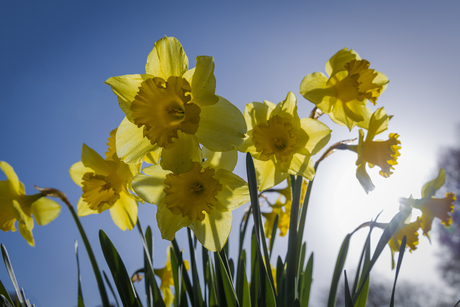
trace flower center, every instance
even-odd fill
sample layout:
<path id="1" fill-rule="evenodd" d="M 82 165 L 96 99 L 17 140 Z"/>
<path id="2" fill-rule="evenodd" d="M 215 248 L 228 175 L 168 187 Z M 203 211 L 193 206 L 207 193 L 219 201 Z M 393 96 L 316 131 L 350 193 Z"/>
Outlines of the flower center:
<path id="1" fill-rule="evenodd" d="M 222 190 L 222 186 L 218 180 L 214 178 L 215 170 L 211 168 L 202 169 L 200 163 L 192 162 L 192 168 L 189 172 L 180 174 L 168 174 L 164 182 L 166 186 L 164 189 L 165 195 L 165 202 L 166 206 L 173 214 L 187 216 L 192 221 L 203 221 L 205 217 L 203 211 L 210 213 L 217 203 L 216 195 Z"/>
<path id="2" fill-rule="evenodd" d="M 391 170 L 395 168 L 392 167 L 397 164 L 397 158 L 400 154 L 399 153 L 400 146 L 399 148 L 400 141 L 396 139 L 400 136 L 392 133 L 390 135 L 390 139 L 386 141 L 368 141 L 363 143 L 363 159 L 370 164 L 377 165 L 381 168 L 380 175 L 384 177 L 388 177 L 392 174 Z"/>
<path id="3" fill-rule="evenodd" d="M 345 68 L 347 69 L 348 75 L 342 79 L 334 81 L 336 88 L 338 98 L 345 103 L 354 100 L 362 101 L 365 99 L 371 100 L 373 104 L 375 104 L 383 88 L 382 86 L 374 83 L 373 82 L 377 75 L 374 69 L 369 69 L 370 63 L 366 60 L 352 60 L 346 64 Z"/>
<path id="4" fill-rule="evenodd" d="M 157 144 L 161 147 L 171 147 L 173 140 L 178 137 L 177 132 L 179 130 L 188 134 L 195 134 L 198 128 L 200 118 L 199 116 L 201 111 L 200 107 L 193 103 L 188 103 L 191 99 L 191 88 L 188 82 L 181 77 L 170 76 L 167 81 L 161 78 L 150 78 L 141 83 L 139 90 L 132 103 L 131 107 L 134 123 L 139 127 L 144 127 L 143 135 L 148 138 L 152 144 Z"/>
<path id="5" fill-rule="evenodd" d="M 273 155 L 275 155 L 279 161 L 288 161 L 291 157 L 295 149 L 297 143 L 298 137 L 294 132 L 294 127 L 288 119 L 276 115 L 268 120 L 267 124 L 261 124 L 253 128 L 253 142 L 258 152 L 261 152 L 260 159 L 266 161 Z"/>
<path id="6" fill-rule="evenodd" d="M 83 186 L 82 188 L 83 192 L 82 197 L 88 204 L 91 209 L 96 210 L 100 213 L 105 210 L 110 208 L 120 198 L 119 193 L 121 185 L 117 176 L 111 175 L 107 176 L 99 175 L 89 172 L 83 176 Z"/>

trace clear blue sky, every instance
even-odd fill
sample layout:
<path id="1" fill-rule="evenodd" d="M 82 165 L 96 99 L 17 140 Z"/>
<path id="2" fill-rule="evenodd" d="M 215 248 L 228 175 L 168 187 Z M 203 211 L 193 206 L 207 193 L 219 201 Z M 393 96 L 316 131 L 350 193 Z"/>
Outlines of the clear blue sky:
<path id="1" fill-rule="evenodd" d="M 217 92 L 243 110 L 246 103 L 267 100 L 276 103 L 284 99 L 289 90 L 297 95 L 301 117 L 307 117 L 313 105 L 299 95 L 299 84 L 306 74 L 324 70 L 325 62 L 342 47 L 353 48 L 375 68 L 389 76 L 390 85 L 377 103 L 395 116 L 390 123 L 390 131 L 401 134 L 402 154 L 394 175 L 396 181 L 409 189 L 402 196 L 419 196 L 421 185 L 437 172 L 435 168 L 437 155 L 442 146 L 457 144 L 455 127 L 458 121 L 459 106 L 460 63 L 458 59 L 460 23 L 458 17 L 460 2 L 454 1 L 288 1 L 3 1 L 0 5 L 0 129 L 1 133 L 0 158 L 12 165 L 29 193 L 33 193 L 33 184 L 63 190 L 75 206 L 82 192 L 67 173 L 71 165 L 80 160 L 82 142 L 103 154 L 109 132 L 119 125 L 124 116 L 111 89 L 103 83 L 108 77 L 144 72 L 145 60 L 155 41 L 166 35 L 179 38 L 193 66 L 196 55 L 215 56 Z M 31 248 L 18 233 L 0 233 L 0 242 L 5 244 L 11 257 L 19 282 L 36 306 L 76 306 L 77 287 L 74 240 L 79 240 L 84 298 L 88 306 L 98 306 L 100 302 L 91 268 L 79 235 L 67 209 L 63 206 L 61 215 L 49 225 L 33 229 L 37 247 Z M 312 247 L 318 255 L 314 291 L 319 293 L 329 282 L 337 251 L 347 230 L 346 225 L 341 228 L 331 212 L 338 206 L 333 183 L 350 182 L 359 187 L 354 171 L 355 156 L 351 153 L 339 153 L 321 166 L 313 197 L 315 207 L 309 213 L 309 253 Z M 112 223 L 109 213 L 81 218 L 102 266 L 107 271 L 98 243 L 98 229 L 103 228 L 118 248 L 130 273 L 142 266 L 141 244 L 137 232 L 122 232 Z M 167 244 L 155 230 L 155 267 L 163 267 Z M 155 225 L 155 206 L 143 203 L 139 208 L 142 225 Z M 357 137 L 356 129 L 349 134 L 345 128 L 333 125 L 325 116 L 323 121 L 333 129 L 332 141 Z M 0 279 L 11 288 L 5 269 L 0 268 Z M 314 224 L 315 213 L 324 223 Z M 244 166 L 240 165 L 237 172 L 244 177 Z M 390 259 L 383 259 L 384 265 L 389 267 Z M 428 245 L 420 254 L 431 252 Z M 236 212 L 235 219 L 239 223 L 240 212 Z M 236 243 L 236 235 L 229 239 Z M 397 193 L 390 189 L 386 194 Z"/>

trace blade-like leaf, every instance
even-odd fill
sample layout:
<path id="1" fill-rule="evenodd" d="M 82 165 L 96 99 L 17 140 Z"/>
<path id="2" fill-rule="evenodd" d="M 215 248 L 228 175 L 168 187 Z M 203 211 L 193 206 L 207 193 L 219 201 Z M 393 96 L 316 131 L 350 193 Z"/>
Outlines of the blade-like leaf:
<path id="1" fill-rule="evenodd" d="M 78 243 L 76 239 L 75 241 L 75 250 L 77 266 L 78 287 L 78 307 L 83 307 L 85 306 L 84 303 L 81 286 L 81 281 L 80 268 L 78 252 Z"/>
<path id="2" fill-rule="evenodd" d="M 230 278 L 225 268 L 224 264 L 220 255 L 220 253 L 216 252 L 214 253 L 216 265 L 216 269 L 219 274 L 217 275 L 220 275 L 223 287 L 226 303 L 228 307 L 240 306 Z M 219 292 L 219 296 L 221 295 Z"/>
<path id="3" fill-rule="evenodd" d="M 301 290 L 300 302 L 302 307 L 308 307 L 310 294 L 311 286 L 313 279 L 312 280 L 313 268 L 313 258 L 314 260 L 313 253 L 310 256 L 306 266 L 306 268 L 304 272 L 302 285 Z"/>
<path id="4" fill-rule="evenodd" d="M 104 270 L 102 272 L 105 280 L 112 294 L 115 299 L 117 307 L 119 307 L 119 303 L 116 295 L 112 285 L 109 280 L 107 275 L 106 274 Z"/>
<path id="5" fill-rule="evenodd" d="M 236 281 L 236 290 L 238 301 L 242 304 L 240 305 L 245 307 L 251 305 L 251 303 L 249 291 L 249 287 L 246 274 L 246 269 L 245 267 L 246 257 L 244 249 L 241 256 L 239 260 L 237 276 Z"/>
<path id="6" fill-rule="evenodd" d="M 16 292 L 17 298 L 18 301 L 21 306 L 26 306 L 26 299 L 23 295 L 20 288 L 19 287 L 11 262 L 6 248 L 3 244 L 0 244 L 4 263 L 8 273 L 11 281 Z"/>
<path id="7" fill-rule="evenodd" d="M 0 279 L 0 295 L 1 295 L 11 304 L 13 304 L 13 301 L 10 296 L 8 292 L 1 281 Z"/>
<path id="8" fill-rule="evenodd" d="M 353 307 L 353 302 L 350 293 L 347 276 L 346 271 L 345 269 L 344 273 L 345 291 L 345 307 Z"/>
<path id="9" fill-rule="evenodd" d="M 340 279 L 341 274 L 343 270 L 344 264 L 347 256 L 349 245 L 351 234 L 347 234 L 347 235 L 344 240 L 340 249 L 339 254 L 337 258 L 330 289 L 328 301 L 328 307 L 335 307 L 336 297 L 338 288 L 338 284 Z"/>
<path id="10" fill-rule="evenodd" d="M 390 307 L 394 307 L 394 294 L 395 296 L 396 285 L 400 269 L 405 250 L 406 244 L 406 236 L 404 236 L 401 243 L 399 253 L 398 262 L 396 267 L 395 278 L 392 293 L 390 304 Z"/>
<path id="11" fill-rule="evenodd" d="M 193 284 L 194 297 L 193 306 L 195 306 L 199 307 L 203 306 L 203 300 L 201 291 L 200 282 L 198 276 L 198 271 L 196 262 L 195 249 L 193 246 L 192 240 L 192 236 L 190 228 L 187 227 L 188 238 L 189 244 L 189 249 L 191 260 L 190 258 L 192 272 Z"/>
<path id="12" fill-rule="evenodd" d="M 103 230 L 99 230 L 99 237 L 102 250 L 108 266 L 110 270 L 122 302 L 124 306 L 141 307 L 137 294 L 134 288 L 130 278 L 126 269 L 119 254 L 114 246 Z"/>

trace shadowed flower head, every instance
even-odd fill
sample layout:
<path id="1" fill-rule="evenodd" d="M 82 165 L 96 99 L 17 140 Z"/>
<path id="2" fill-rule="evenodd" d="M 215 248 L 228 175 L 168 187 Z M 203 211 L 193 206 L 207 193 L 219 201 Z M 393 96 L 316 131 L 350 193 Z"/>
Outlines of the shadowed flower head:
<path id="1" fill-rule="evenodd" d="M 82 150 L 81 161 L 74 164 L 70 169 L 70 176 L 76 184 L 82 187 L 83 193 L 78 203 L 78 216 L 84 216 L 96 213 L 101 213 L 109 208 L 113 220 L 120 229 L 124 230 L 133 228 L 137 220 L 137 213 L 138 207 L 136 197 L 129 192 L 134 174 L 138 173 L 140 169 L 140 164 L 132 164 L 128 165 L 119 159 L 116 152 L 115 140 L 117 129 L 111 132 L 108 144 L 109 148 L 105 159 L 101 157 L 98 153 L 84 144 Z"/>
<path id="2" fill-rule="evenodd" d="M 146 74 L 127 75 L 109 78 L 106 82 L 117 96 L 121 108 L 126 116 L 119 127 L 116 140 L 118 156 L 127 163 L 137 163 L 142 161 L 147 153 L 151 152 L 154 162 L 158 162 L 163 150 L 174 147 L 179 132 L 196 136 L 199 142 L 211 150 L 218 151 L 226 151 L 234 149 L 242 142 L 246 128 L 243 116 L 237 108 L 224 98 L 215 95 L 216 81 L 214 75 L 214 61 L 212 57 L 206 56 L 198 56 L 196 60 L 196 67 L 188 70 L 188 59 L 179 41 L 172 37 L 166 37 L 156 42 L 155 46 L 147 58 Z"/>
<path id="3" fill-rule="evenodd" d="M 213 152 L 205 148 L 201 150 L 198 145 L 196 138 L 188 134 L 179 132 L 176 144 L 170 151 L 170 155 L 163 157 L 162 166 L 157 164 L 143 169 L 144 174 L 139 174 L 134 177 L 133 186 L 136 193 L 147 202 L 158 205 L 157 214 L 157 221 L 162 237 L 168 240 L 173 240 L 177 231 L 184 227 L 189 227 L 194 233 L 203 246 L 212 251 L 221 250 L 228 238 L 232 223 L 232 211 L 250 200 L 247 184 L 243 179 L 232 173 L 237 161 L 237 151 Z"/>
<path id="4" fill-rule="evenodd" d="M 326 64 L 326 71 L 329 76 L 329 78 L 319 71 L 308 75 L 302 80 L 300 87 L 300 92 L 303 97 L 315 104 L 319 109 L 330 116 L 332 120 L 338 124 L 346 126 L 351 130 L 356 124 L 367 129 L 367 123 L 372 112 L 366 107 L 367 100 L 375 104 L 378 98 L 383 91 L 389 81 L 387 77 L 381 73 L 369 68 L 370 64 L 367 60 L 362 60 L 355 51 L 344 48 L 335 54 Z"/>
<path id="5" fill-rule="evenodd" d="M 436 217 L 440 219 L 442 224 L 447 228 L 452 224 L 452 214 L 454 210 L 454 203 L 457 197 L 452 193 L 446 193 L 444 198 L 436 198 L 435 195 L 436 191 L 439 190 L 445 181 L 445 170 L 440 169 L 438 176 L 433 180 L 425 184 L 422 189 L 422 199 L 404 198 L 400 198 L 400 202 L 402 206 L 408 206 L 422 210 L 422 215 L 420 218 L 420 225 L 423 231 L 423 234 L 430 239 L 429 232 L 431 229 L 433 220 Z"/>
<path id="6" fill-rule="evenodd" d="M 400 143 L 398 139 L 399 135 L 392 133 L 389 134 L 389 139 L 385 141 L 379 140 L 373 140 L 376 135 L 388 129 L 388 123 L 392 116 L 387 115 L 383 108 L 378 108 L 372 115 L 370 119 L 368 132 L 366 137 L 364 140 L 364 132 L 361 128 L 359 131 L 359 145 L 348 145 L 348 149 L 352 150 L 358 153 L 358 158 L 356 162 L 357 168 L 357 177 L 367 194 L 375 188 L 366 170 L 366 163 L 372 168 L 376 165 L 381 168 L 379 174 L 386 178 L 390 176 L 394 167 L 397 163 L 397 159 L 399 155 Z"/>
<path id="7" fill-rule="evenodd" d="M 331 130 L 324 124 L 316 120 L 309 118 L 300 119 L 297 113 L 296 96 L 290 91 L 285 100 L 276 105 L 268 101 L 263 103 L 255 102 L 248 104 L 245 109 L 245 117 L 249 132 L 239 150 L 243 152 L 250 152 L 254 160 L 255 168 L 257 173 L 258 187 L 260 191 L 270 188 L 286 179 L 289 174 L 298 175 L 311 180 L 314 175 L 314 168 L 311 157 L 323 148 L 329 140 Z"/>
<path id="8" fill-rule="evenodd" d="M 392 256 L 392 268 L 394 269 L 395 265 L 394 256 L 395 252 L 399 252 L 401 247 L 401 243 L 404 236 L 406 236 L 406 247 L 409 247 L 409 251 L 411 252 L 417 249 L 417 246 L 419 242 L 418 235 L 418 230 L 421 225 L 421 221 L 419 217 L 415 222 L 407 224 L 403 224 L 403 225 L 393 236 L 388 243 L 390 247 Z"/>
<path id="9" fill-rule="evenodd" d="M 0 229 L 4 231 L 16 231 L 15 222 L 18 221 L 18 227 L 21 234 L 31 246 L 34 246 L 34 240 L 32 232 L 34 225 L 32 214 L 39 225 L 46 225 L 57 217 L 60 212 L 60 205 L 52 200 L 45 197 L 40 193 L 32 195 L 26 195 L 24 185 L 19 180 L 13 168 L 6 162 L 0 160 L 0 168 L 6 176 L 8 180 L 0 181 Z"/>

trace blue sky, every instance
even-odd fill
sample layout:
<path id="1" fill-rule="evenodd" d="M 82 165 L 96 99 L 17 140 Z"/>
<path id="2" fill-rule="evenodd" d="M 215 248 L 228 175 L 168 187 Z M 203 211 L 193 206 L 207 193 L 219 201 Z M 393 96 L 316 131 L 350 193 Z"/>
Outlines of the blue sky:
<path id="1" fill-rule="evenodd" d="M 402 154 L 393 176 L 386 180 L 375 179 L 377 190 L 368 199 L 355 178 L 355 155 L 350 152 L 337 153 L 320 166 L 306 228 L 310 253 L 313 249 L 317 256 L 314 291 L 319 292 L 327 286 L 341 241 L 353 225 L 343 221 L 347 213 L 367 219 L 383 209 L 394 213 L 398 197 L 419 196 L 421 186 L 437 173 L 436 165 L 437 153 L 445 146 L 456 144 L 459 102 L 460 63 L 458 59 L 460 24 L 457 17 L 460 7 L 459 1 L 376 1 L 310 2 L 309 1 L 138 1 L 134 2 L 116 1 L 47 1 L 1 2 L 0 7 L 0 79 L 1 98 L 0 127 L 1 132 L 0 159 L 12 165 L 29 193 L 33 193 L 33 185 L 53 187 L 64 191 L 75 206 L 82 192 L 68 174 L 69 167 L 79 160 L 83 142 L 103 155 L 109 132 L 118 126 L 124 116 L 110 87 L 104 83 L 109 77 L 144 72 L 146 58 L 156 41 L 165 35 L 179 38 L 193 68 L 196 55 L 209 55 L 215 58 L 217 85 L 216 93 L 228 99 L 243 111 L 245 103 L 267 100 L 277 103 L 285 98 L 288 91 L 294 92 L 298 99 L 300 117 L 307 117 L 313 105 L 299 95 L 299 84 L 306 74 L 324 70 L 325 63 L 334 53 L 345 47 L 353 48 L 376 69 L 389 76 L 390 84 L 378 102 L 393 117 L 389 131 L 401 134 Z M 77 285 L 74 240 L 82 241 L 68 211 L 64 206 L 59 217 L 46 227 L 35 226 L 36 247 L 32 248 L 16 233 L 0 233 L 0 242 L 5 244 L 12 259 L 19 282 L 36 306 L 76 306 Z M 81 218 L 102 267 L 107 270 L 98 247 L 98 229 L 103 228 L 118 248 L 130 273 L 142 266 L 141 244 L 136 232 L 122 232 L 112 223 L 109 213 Z M 83 290 L 87 306 L 97 306 L 100 302 L 86 253 L 80 241 Z M 434 271 L 410 265 L 420 259 L 432 263 L 434 259 L 429 257 L 437 247 L 435 242 L 421 246 L 403 266 L 402 278 L 411 278 L 417 269 L 428 274 Z M 357 137 L 356 128 L 350 134 L 346 128 L 335 126 L 325 115 L 321 119 L 333 129 L 332 142 Z M 155 230 L 155 267 L 164 266 L 167 244 Z M 155 205 L 141 204 L 140 211 L 142 224 L 155 226 Z M 382 258 L 382 271 L 390 271 L 389 251 Z M 5 269 L 0 268 L 0 279 L 11 288 Z M 244 177 L 244 165 L 240 164 L 236 171 Z M 242 209 L 234 214 L 238 224 Z M 355 198 L 364 203 L 355 208 Z M 236 243 L 236 236 L 231 236 L 230 241 Z"/>

